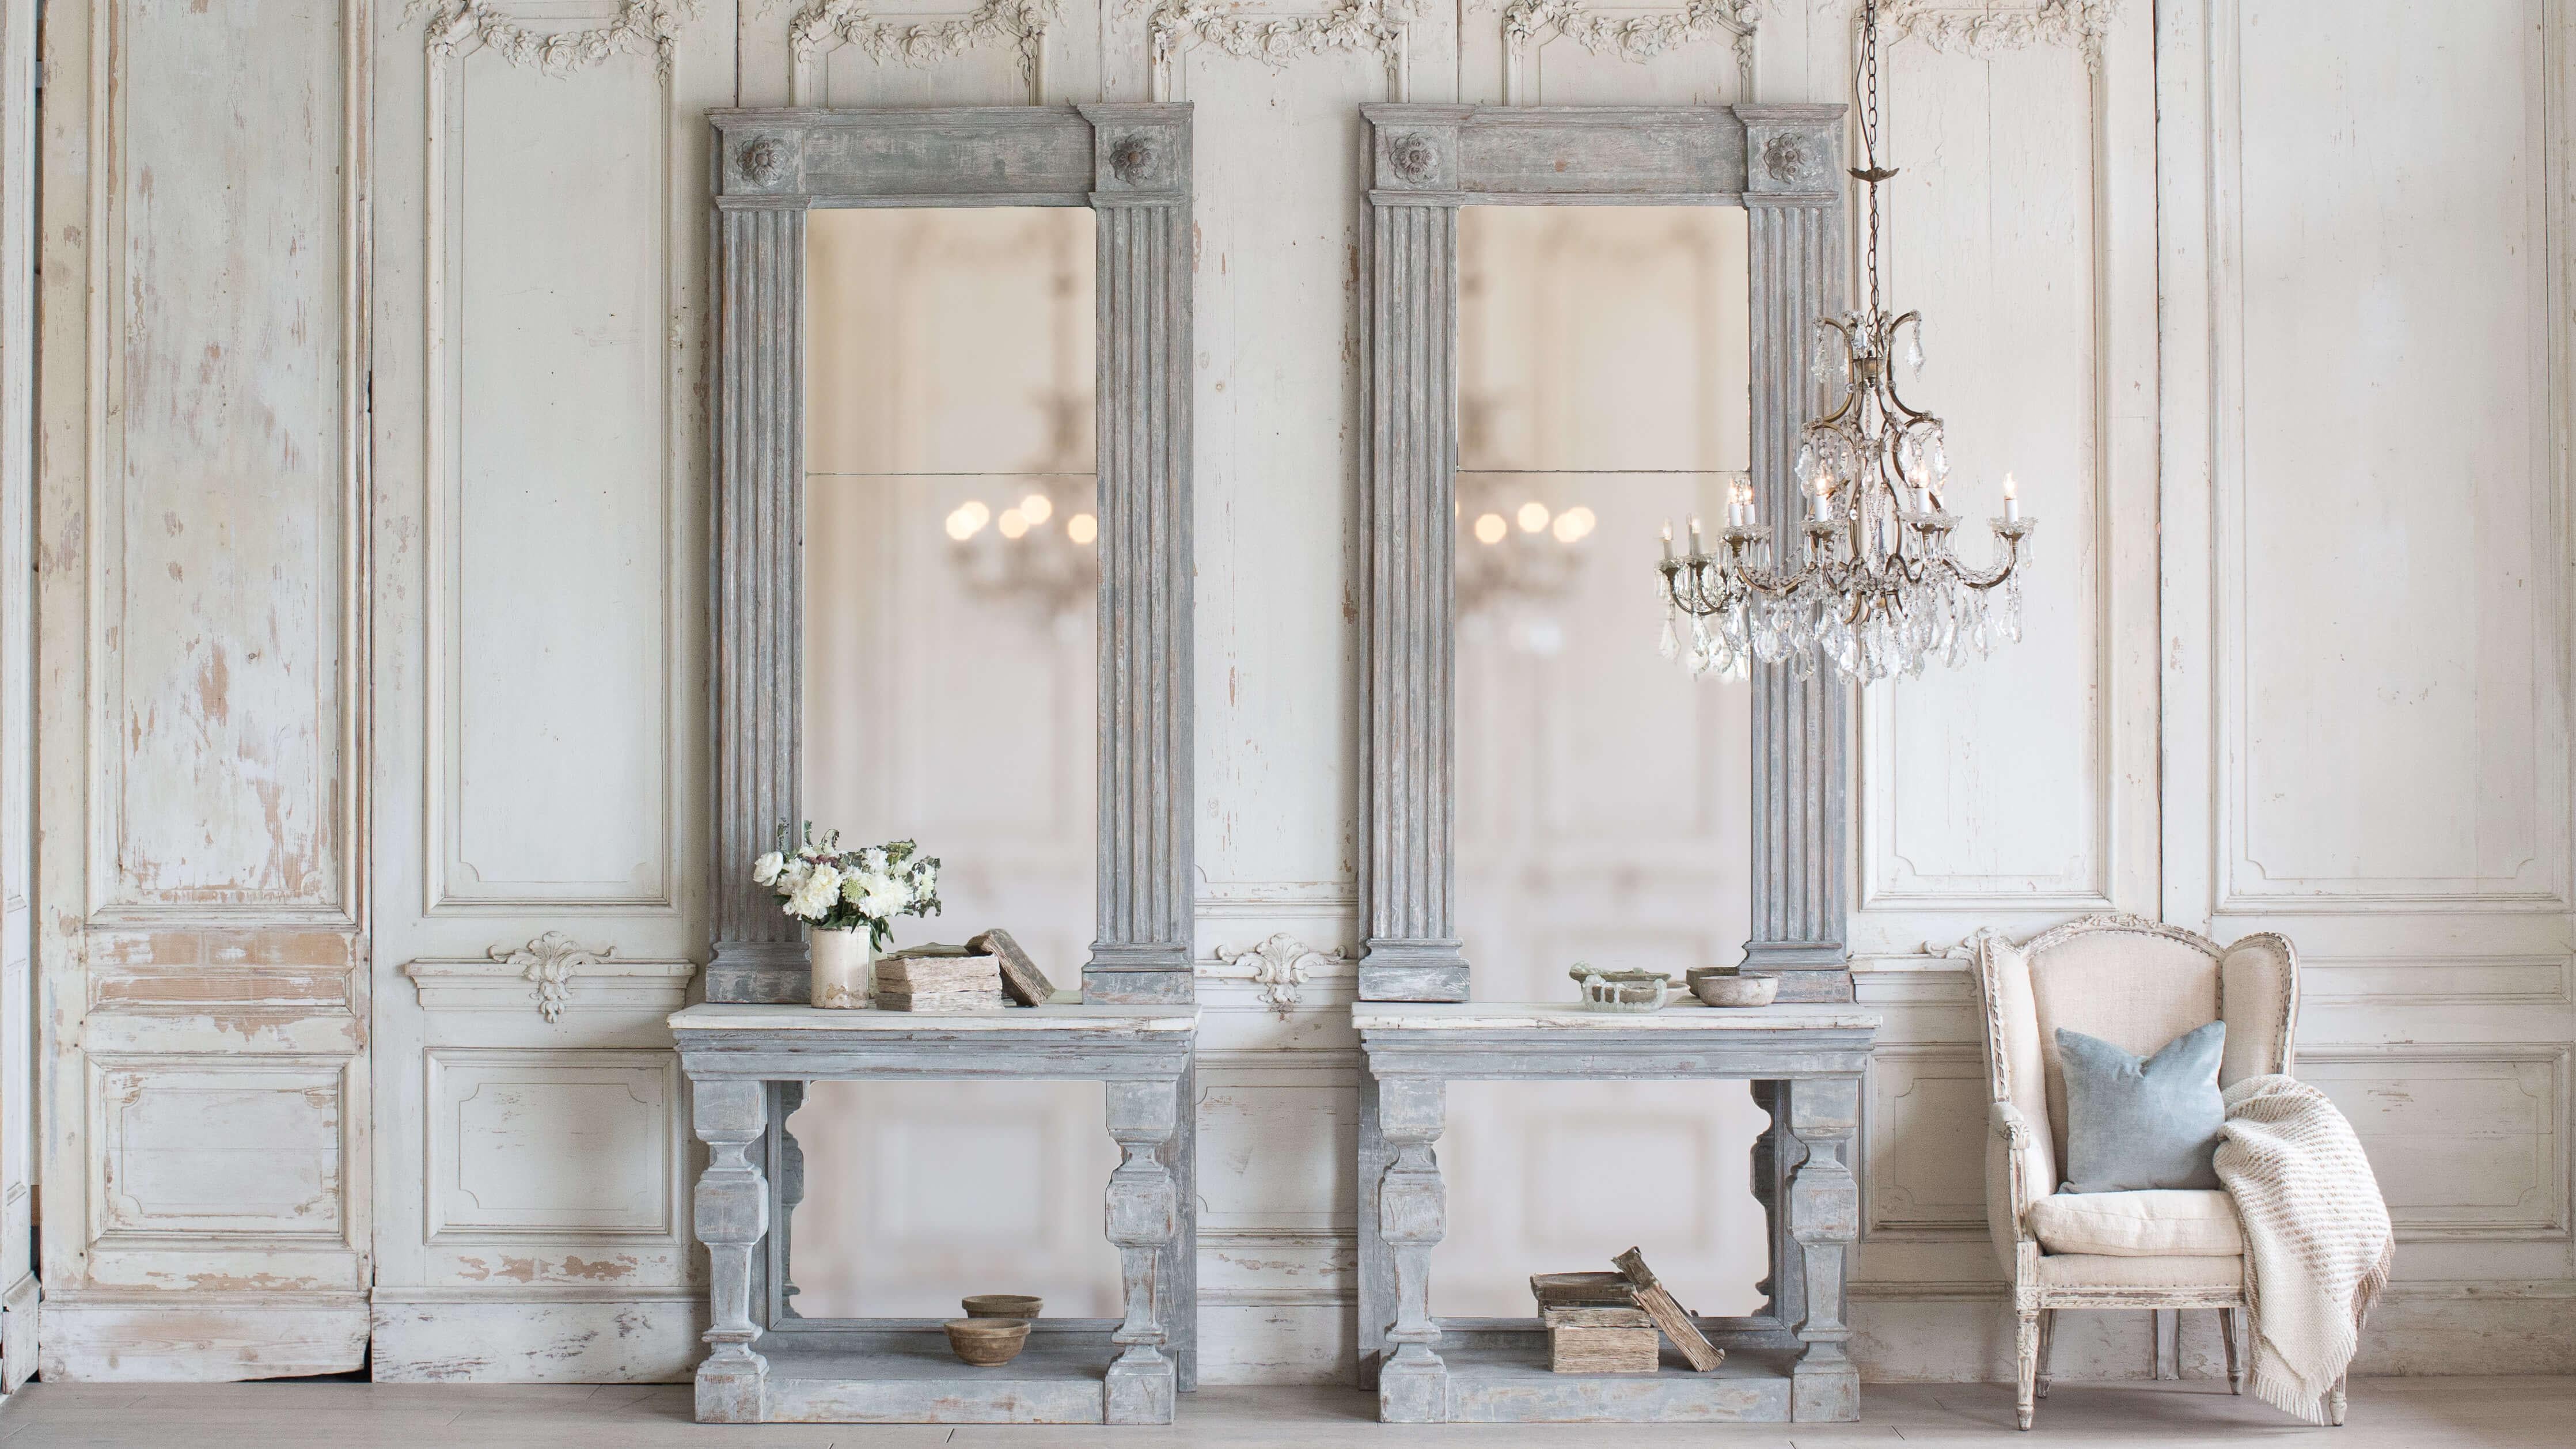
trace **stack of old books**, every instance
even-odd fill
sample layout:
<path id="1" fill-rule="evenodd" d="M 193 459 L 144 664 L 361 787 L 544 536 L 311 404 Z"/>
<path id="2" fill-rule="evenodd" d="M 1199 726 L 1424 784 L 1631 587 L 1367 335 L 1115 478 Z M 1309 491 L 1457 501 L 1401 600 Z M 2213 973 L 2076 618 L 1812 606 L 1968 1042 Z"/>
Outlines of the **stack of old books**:
<path id="1" fill-rule="evenodd" d="M 1620 1271 L 1532 1275 L 1530 1282 L 1542 1319 L 1549 1332 L 1552 1371 L 1563 1373 L 1657 1373 L 1660 1356 L 1659 1335 L 1669 1338 L 1695 1371 L 1710 1372 L 1723 1363 L 1724 1353 L 1709 1342 L 1690 1315 L 1647 1267 L 1634 1247 L 1613 1260 Z"/>
<path id="2" fill-rule="evenodd" d="M 882 958 L 876 965 L 875 1005 L 878 1010 L 935 1013 L 998 1011 L 1004 1007 L 1002 968 L 995 954 L 972 953 L 958 946 L 928 946 L 895 953 Z"/>

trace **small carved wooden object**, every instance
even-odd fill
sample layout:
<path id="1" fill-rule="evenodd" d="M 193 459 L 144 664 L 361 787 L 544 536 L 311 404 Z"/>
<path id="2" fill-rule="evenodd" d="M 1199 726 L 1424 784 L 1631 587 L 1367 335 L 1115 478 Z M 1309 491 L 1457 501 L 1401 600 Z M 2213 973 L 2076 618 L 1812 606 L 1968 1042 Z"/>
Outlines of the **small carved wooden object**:
<path id="1" fill-rule="evenodd" d="M 1003 990 L 1013 1002 L 1023 1006 L 1045 1005 L 1053 996 L 1055 988 L 1029 955 L 1006 930 L 994 928 L 969 938 L 965 948 L 970 952 L 990 955 L 999 962 Z"/>
<path id="2" fill-rule="evenodd" d="M 1549 1333 L 1551 1370 L 1558 1373 L 1611 1374 L 1652 1374 L 1658 1371 L 1660 1353 L 1658 1332 L 1653 1317 L 1638 1307 L 1549 1307 L 1541 1315 Z"/>
<path id="3" fill-rule="evenodd" d="M 1716 1370 L 1724 1361 L 1724 1352 L 1712 1345 L 1674 1296 L 1662 1286 L 1644 1262 L 1640 1250 L 1634 1247 L 1614 1258 L 1614 1263 L 1635 1287 L 1638 1305 L 1647 1313 L 1697 1371 L 1705 1373 Z"/>

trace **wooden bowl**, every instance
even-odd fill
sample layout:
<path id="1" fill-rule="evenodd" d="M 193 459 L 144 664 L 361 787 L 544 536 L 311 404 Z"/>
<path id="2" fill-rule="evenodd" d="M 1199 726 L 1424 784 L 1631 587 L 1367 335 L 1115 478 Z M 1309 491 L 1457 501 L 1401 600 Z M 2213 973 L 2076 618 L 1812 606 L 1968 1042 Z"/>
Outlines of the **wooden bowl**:
<path id="1" fill-rule="evenodd" d="M 1000 1318 L 1035 1319 L 1041 1316 L 1043 1301 L 1039 1296 L 1015 1294 L 981 1294 L 968 1296 L 961 1300 L 961 1305 L 970 1319 L 995 1319 Z"/>
<path id="2" fill-rule="evenodd" d="M 943 1327 L 955 1355 L 970 1366 L 997 1366 L 1008 1363 L 1022 1351 L 1031 1328 L 1029 1320 L 1012 1318 L 971 1318 L 948 1321 Z"/>
<path id="3" fill-rule="evenodd" d="M 1694 993 L 1704 1004 L 1713 1007 L 1757 1007 L 1772 1004 L 1778 992 L 1779 979 L 1775 976 L 1708 975 L 1691 982 Z"/>

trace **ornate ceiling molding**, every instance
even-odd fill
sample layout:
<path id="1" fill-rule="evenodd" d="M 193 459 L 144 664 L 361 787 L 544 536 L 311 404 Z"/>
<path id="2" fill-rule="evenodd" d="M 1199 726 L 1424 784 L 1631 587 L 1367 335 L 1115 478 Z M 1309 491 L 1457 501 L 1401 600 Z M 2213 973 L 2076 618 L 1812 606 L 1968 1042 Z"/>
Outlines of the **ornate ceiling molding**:
<path id="1" fill-rule="evenodd" d="M 1761 17 L 1761 0 L 1691 0 L 1682 10 L 1608 13 L 1594 10 L 1582 0 L 1512 0 L 1502 13 L 1506 58 L 1505 103 L 1522 104 L 1521 68 L 1524 56 L 1534 43 L 1553 33 L 1573 40 L 1591 54 L 1639 64 L 1691 45 L 1731 39 L 1739 71 L 1739 100 L 1752 96 L 1756 34 Z"/>
<path id="2" fill-rule="evenodd" d="M 2081 52 L 2088 66 L 2099 67 L 2102 46 L 2121 0 L 1965 0 L 1888 0 L 1880 16 L 1890 39 L 1917 39 L 1938 52 L 1956 52 L 1983 59 L 2039 45 L 2068 46 Z"/>
<path id="3" fill-rule="evenodd" d="M 408 0 L 405 22 L 426 16 L 425 41 L 434 72 L 456 56 L 477 48 L 492 50 L 513 65 L 559 78 L 593 68 L 620 54 L 653 55 L 659 77 L 668 82 L 677 38 L 704 10 L 705 0 L 625 0 L 615 18 L 603 26 L 547 32 L 529 30 L 485 0 Z"/>
<path id="4" fill-rule="evenodd" d="M 1296 60 L 1337 51 L 1381 56 L 1387 68 L 1390 101 L 1409 100 L 1409 34 L 1419 0 L 1349 0 L 1324 14 L 1244 14 L 1237 0 L 1163 0 L 1151 10 L 1148 21 L 1154 100 L 1170 100 L 1172 68 L 1181 51 L 1203 45 L 1235 58 L 1257 60 L 1277 70 Z"/>
<path id="5" fill-rule="evenodd" d="M 990 0 L 965 14 L 878 18 L 866 0 L 811 0 L 789 23 L 791 53 L 799 69 L 842 47 L 856 48 L 878 65 L 900 64 L 917 70 L 958 58 L 979 46 L 1007 43 L 1016 48 L 1021 78 L 1030 84 L 1032 104 L 1043 98 L 1044 35 L 1061 13 L 1061 0 Z"/>

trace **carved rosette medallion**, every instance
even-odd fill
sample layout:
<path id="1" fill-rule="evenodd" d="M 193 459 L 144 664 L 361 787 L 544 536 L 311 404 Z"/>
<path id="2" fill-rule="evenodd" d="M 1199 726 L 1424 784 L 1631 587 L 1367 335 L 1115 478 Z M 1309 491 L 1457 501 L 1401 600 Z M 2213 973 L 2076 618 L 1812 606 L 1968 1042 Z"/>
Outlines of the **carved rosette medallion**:
<path id="1" fill-rule="evenodd" d="M 1824 167 L 1821 149 L 1813 137 L 1795 133 L 1774 136 L 1762 147 L 1762 169 L 1770 179 L 1784 188 L 1805 189 L 1822 183 Z"/>
<path id="2" fill-rule="evenodd" d="M 1437 175 L 1440 159 L 1437 147 L 1429 137 L 1414 133 L 1396 135 L 1388 144 L 1388 162 L 1390 170 L 1402 182 L 1413 185 L 1426 185 Z"/>
<path id="3" fill-rule="evenodd" d="M 1132 186 L 1145 184 L 1153 178 L 1159 157 L 1148 136 L 1139 134 L 1125 137 L 1117 142 L 1111 152 L 1110 162 L 1112 173 L 1118 181 Z"/>
<path id="4" fill-rule="evenodd" d="M 779 137 L 766 137 L 751 142 L 744 146 L 737 157 L 740 170 L 746 179 L 759 186 L 774 186 L 786 178 L 792 158 L 789 142 Z"/>

